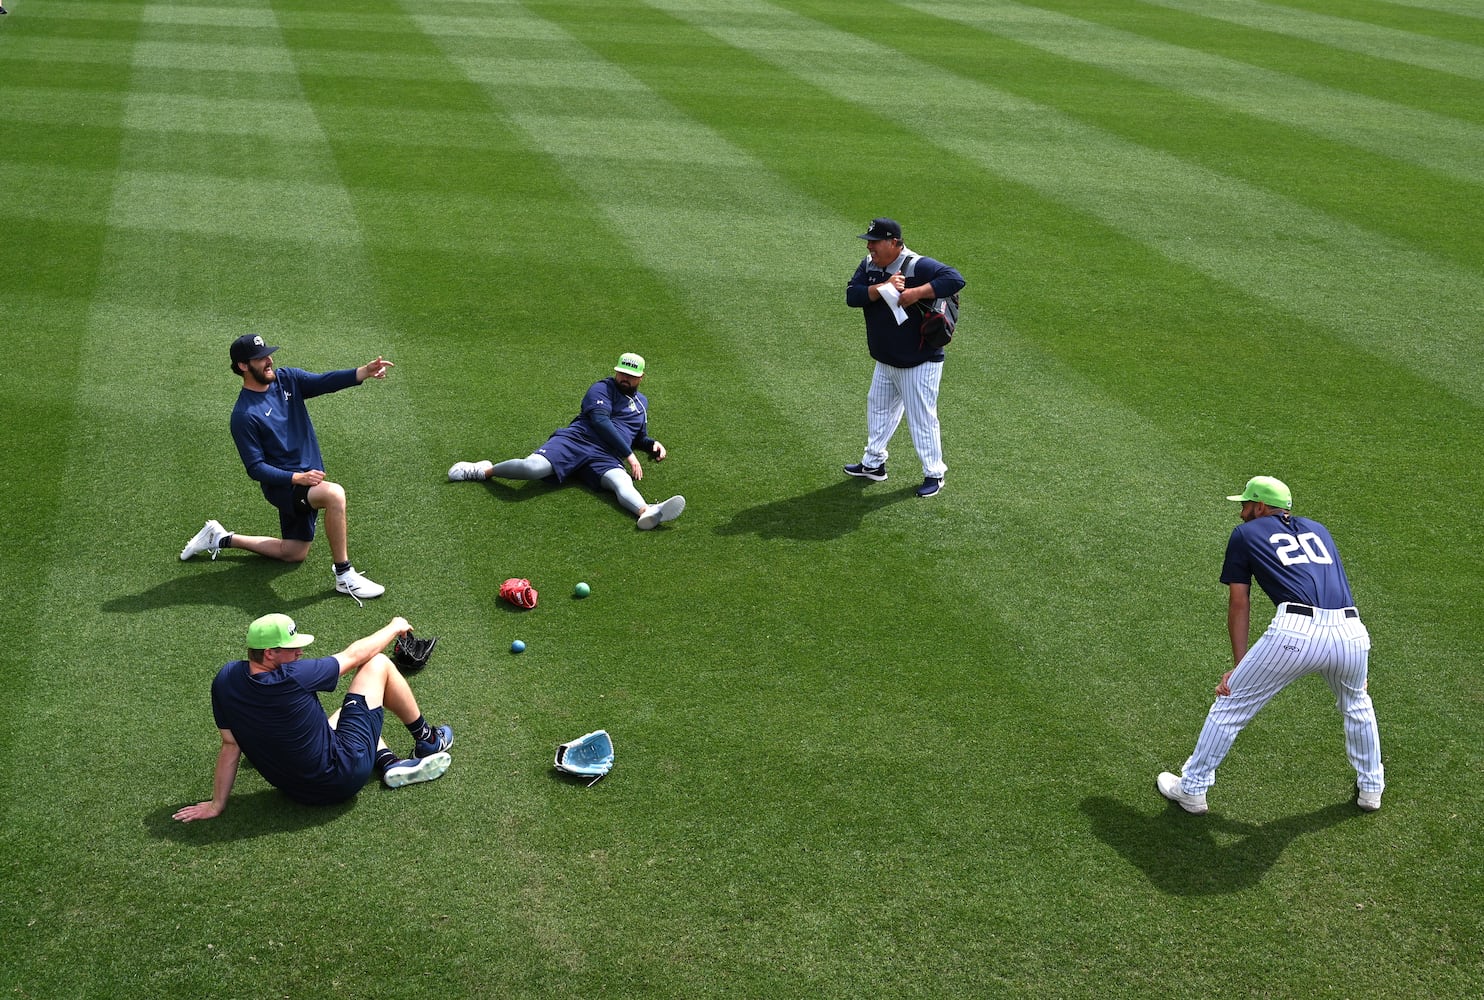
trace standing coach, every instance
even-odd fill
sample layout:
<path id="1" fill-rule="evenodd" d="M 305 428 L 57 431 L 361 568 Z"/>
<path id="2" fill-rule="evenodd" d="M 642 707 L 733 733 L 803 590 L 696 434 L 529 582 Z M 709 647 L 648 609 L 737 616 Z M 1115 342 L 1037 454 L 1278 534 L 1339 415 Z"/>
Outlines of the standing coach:
<path id="1" fill-rule="evenodd" d="M 876 218 L 860 238 L 867 241 L 868 255 L 862 260 L 846 287 L 846 305 L 863 310 L 869 351 L 876 364 L 867 399 L 868 438 L 862 460 L 843 469 L 849 475 L 883 482 L 887 477 L 887 447 L 905 412 L 924 478 L 915 495 L 926 498 L 941 492 L 946 471 L 942 453 L 937 403 L 945 354 L 943 348 L 927 345 L 920 331 L 922 307 L 935 299 L 951 297 L 967 284 L 959 271 L 934 259 L 917 255 L 903 245 L 900 225 L 890 218 Z"/>

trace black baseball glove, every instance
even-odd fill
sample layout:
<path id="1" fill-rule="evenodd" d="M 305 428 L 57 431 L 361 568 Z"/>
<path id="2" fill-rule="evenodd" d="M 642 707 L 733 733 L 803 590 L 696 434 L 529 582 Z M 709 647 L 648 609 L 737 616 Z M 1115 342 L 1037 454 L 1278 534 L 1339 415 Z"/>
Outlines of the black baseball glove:
<path id="1" fill-rule="evenodd" d="M 391 658 L 396 665 L 404 672 L 415 672 L 425 667 L 439 638 L 418 638 L 410 634 L 405 634 L 398 637 L 394 645 Z"/>

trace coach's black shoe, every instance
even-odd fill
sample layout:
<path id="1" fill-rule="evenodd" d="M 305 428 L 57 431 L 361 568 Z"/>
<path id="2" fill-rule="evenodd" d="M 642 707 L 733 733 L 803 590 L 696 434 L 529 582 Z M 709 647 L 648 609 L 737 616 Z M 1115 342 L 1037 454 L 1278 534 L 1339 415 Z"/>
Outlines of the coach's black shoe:
<path id="1" fill-rule="evenodd" d="M 849 476 L 864 478 L 878 482 L 885 481 L 888 477 L 885 463 L 875 467 L 867 466 L 862 463 L 858 463 L 844 466 L 844 472 Z"/>
<path id="2" fill-rule="evenodd" d="M 943 481 L 942 477 L 925 477 L 922 485 L 915 490 L 916 497 L 925 498 L 930 497 L 939 493 L 943 487 Z"/>

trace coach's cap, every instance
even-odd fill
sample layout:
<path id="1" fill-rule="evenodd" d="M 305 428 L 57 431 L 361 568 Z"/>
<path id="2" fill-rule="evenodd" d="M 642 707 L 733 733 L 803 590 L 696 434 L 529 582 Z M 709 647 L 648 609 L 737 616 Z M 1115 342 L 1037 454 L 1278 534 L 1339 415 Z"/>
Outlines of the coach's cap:
<path id="1" fill-rule="evenodd" d="M 230 356 L 233 363 L 242 363 L 268 356 L 277 351 L 280 347 L 267 345 L 260 335 L 247 334 L 236 338 L 233 342 L 230 349 Z"/>
<path id="2" fill-rule="evenodd" d="M 616 372 L 640 377 L 644 376 L 645 362 L 643 357 L 635 353 L 624 353 L 613 370 Z"/>
<path id="3" fill-rule="evenodd" d="M 867 232 L 861 234 L 858 238 L 870 241 L 887 239 L 902 240 L 901 226 L 893 219 L 883 217 L 872 220 Z"/>
<path id="4" fill-rule="evenodd" d="M 1233 501 L 1258 501 L 1275 508 L 1290 510 L 1292 505 L 1291 492 L 1288 486 L 1276 478 L 1264 476 L 1250 478 L 1241 494 L 1227 497 Z"/>
<path id="5" fill-rule="evenodd" d="M 293 619 L 284 614 L 270 614 L 261 617 L 252 622 L 248 629 L 247 642 L 249 649 L 260 650 L 286 648 L 290 649 L 306 647 L 314 641 L 313 635 L 298 633 Z"/>

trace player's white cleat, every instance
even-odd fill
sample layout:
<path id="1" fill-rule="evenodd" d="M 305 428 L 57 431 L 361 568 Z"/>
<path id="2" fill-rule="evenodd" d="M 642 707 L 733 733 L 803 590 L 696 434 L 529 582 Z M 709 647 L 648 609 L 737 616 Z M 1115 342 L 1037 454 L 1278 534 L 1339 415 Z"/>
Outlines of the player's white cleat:
<path id="1" fill-rule="evenodd" d="M 674 520 L 679 517 L 685 508 L 686 502 L 683 496 L 677 495 L 657 504 L 650 504 L 641 512 L 638 518 L 638 529 L 643 530 L 651 530 L 659 524 Z"/>
<path id="2" fill-rule="evenodd" d="M 389 765 L 383 773 L 383 781 L 388 788 L 396 788 L 415 783 L 431 781 L 443 775 L 451 763 L 451 756 L 446 752 L 438 752 L 426 757 L 401 760 Z"/>
<path id="3" fill-rule="evenodd" d="M 347 594 L 358 600 L 379 597 L 385 592 L 385 587 L 370 580 L 351 567 L 344 572 L 335 574 L 335 588 L 337 592 Z"/>
<path id="4" fill-rule="evenodd" d="M 214 520 L 208 520 L 203 527 L 192 538 L 180 553 L 180 560 L 186 561 L 203 552 L 209 552 L 213 560 L 218 556 L 221 541 L 229 534 L 220 523 Z"/>
<path id="5" fill-rule="evenodd" d="M 462 461 L 456 463 L 449 469 L 448 476 L 449 481 L 482 481 L 488 478 L 488 473 L 494 467 L 492 462 L 486 460 L 475 463 Z"/>
<path id="6" fill-rule="evenodd" d="M 1357 806 L 1361 809 L 1368 812 L 1372 812 L 1380 810 L 1382 791 L 1366 791 L 1358 789 L 1357 802 Z"/>
<path id="7" fill-rule="evenodd" d="M 1207 803 L 1205 794 L 1193 795 L 1184 792 L 1181 786 L 1181 776 L 1168 772 L 1161 772 L 1157 778 L 1157 788 L 1163 796 L 1179 805 L 1186 811 L 1193 814 L 1202 814 L 1207 812 Z"/>

